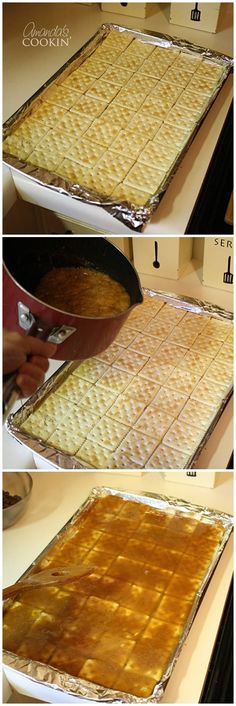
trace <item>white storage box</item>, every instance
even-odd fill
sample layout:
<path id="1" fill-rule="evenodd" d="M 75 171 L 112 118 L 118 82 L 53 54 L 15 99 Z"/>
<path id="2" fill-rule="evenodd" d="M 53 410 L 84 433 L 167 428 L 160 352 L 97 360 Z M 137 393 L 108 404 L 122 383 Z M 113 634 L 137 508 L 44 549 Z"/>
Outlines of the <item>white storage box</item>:
<path id="1" fill-rule="evenodd" d="M 216 238 L 205 238 L 204 249 L 203 272 L 203 285 L 218 288 L 230 292 L 233 290 L 234 273 L 233 241 L 233 237 L 222 237 L 220 236 Z"/>
<path id="2" fill-rule="evenodd" d="M 165 472 L 165 479 L 167 482 L 171 482 L 183 484 L 186 484 L 190 486 L 200 486 L 208 488 L 214 488 L 215 484 L 215 472 L 201 471 L 179 471 L 175 472 Z"/>
<path id="3" fill-rule="evenodd" d="M 179 25 L 184 27 L 188 27 L 192 29 L 214 33 L 217 31 L 217 25 L 220 11 L 221 3 L 215 3 L 211 2 L 203 3 L 198 3 L 190 2 L 184 3 L 172 2 L 170 9 L 170 16 L 169 20 L 171 24 Z"/>
<path id="4" fill-rule="evenodd" d="M 142 275 L 149 275 L 150 287 L 159 288 L 159 280 L 162 278 L 169 278 L 174 280 L 178 280 L 184 269 L 191 259 L 192 255 L 192 238 L 185 237 L 161 237 L 157 239 L 149 237 L 145 237 L 133 238 L 133 246 L 134 264 L 142 280 Z"/>
<path id="5" fill-rule="evenodd" d="M 102 3 L 101 6 L 102 11 L 115 13 L 123 15 L 131 16 L 141 18 L 146 18 L 150 11 L 150 9 L 153 13 L 153 8 L 157 7 L 157 3 L 137 3 L 131 2 L 125 3 L 121 3 L 115 2 L 117 3 Z"/>

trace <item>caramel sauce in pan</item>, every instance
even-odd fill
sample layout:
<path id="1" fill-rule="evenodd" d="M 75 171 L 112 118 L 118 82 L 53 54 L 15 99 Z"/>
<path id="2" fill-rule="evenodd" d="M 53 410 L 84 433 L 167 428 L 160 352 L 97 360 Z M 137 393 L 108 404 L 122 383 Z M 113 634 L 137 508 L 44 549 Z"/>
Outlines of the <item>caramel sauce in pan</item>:
<path id="1" fill-rule="evenodd" d="M 107 274 L 103 273 L 91 268 L 81 267 L 62 267 L 52 269 L 43 276 L 40 281 L 35 292 L 35 296 L 44 302 L 58 309 L 74 314 L 91 317 L 100 317 L 116 315 L 128 309 L 130 305 L 130 297 L 123 285 L 112 278 Z"/>
<path id="2" fill-rule="evenodd" d="M 82 577 L 79 582 L 71 583 L 66 586 L 30 589 L 7 603 L 3 623 L 5 648 L 24 658 L 40 661 L 74 676 L 138 696 L 151 696 L 155 683 L 161 678 L 177 646 L 198 590 L 222 537 L 224 525 L 199 521 L 177 512 L 162 512 L 148 507 L 143 504 L 109 495 L 96 501 L 80 515 L 37 565 L 34 571 L 59 564 L 93 563 L 96 568 L 93 574 Z"/>

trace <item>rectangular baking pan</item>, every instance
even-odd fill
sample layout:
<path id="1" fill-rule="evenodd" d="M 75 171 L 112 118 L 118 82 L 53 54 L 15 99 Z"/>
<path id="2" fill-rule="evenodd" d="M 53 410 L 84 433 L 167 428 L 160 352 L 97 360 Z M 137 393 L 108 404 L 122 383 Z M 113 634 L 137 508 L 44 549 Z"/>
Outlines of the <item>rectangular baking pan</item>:
<path id="1" fill-rule="evenodd" d="M 66 536 L 78 518 L 83 517 L 83 512 L 87 518 L 89 510 L 97 499 L 106 498 L 111 495 L 125 500 L 143 504 L 154 511 L 161 511 L 162 515 L 170 513 L 189 517 L 193 520 L 202 521 L 213 527 L 220 524 L 223 528 L 223 534 L 214 548 L 213 558 L 209 561 L 209 565 L 201 579 L 198 589 L 191 601 L 191 609 L 183 625 L 183 631 L 180 636 L 176 647 L 161 678 L 154 687 L 153 692 L 148 698 L 139 697 L 125 692 L 117 691 L 77 677 L 71 676 L 66 673 L 39 662 L 21 657 L 9 651 L 4 651 L 3 662 L 7 677 L 12 684 L 17 684 L 20 691 L 30 696 L 42 697 L 49 702 L 64 703 L 76 702 L 79 698 L 108 703 L 155 703 L 160 701 L 191 627 L 207 587 L 232 531 L 233 527 L 233 519 L 230 515 L 207 507 L 203 507 L 181 499 L 170 498 L 163 495 L 145 493 L 141 495 L 104 487 L 95 487 L 80 508 L 31 565 L 21 578 L 22 579 L 34 571 L 45 556 L 57 543 L 62 537 L 66 541 Z"/>
<path id="2" fill-rule="evenodd" d="M 48 462 L 57 469 L 69 468 L 72 469 L 93 469 L 97 467 L 84 463 L 75 456 L 69 455 L 61 451 L 58 451 L 47 442 L 43 442 L 40 438 L 36 438 L 19 428 L 23 423 L 45 397 L 56 389 L 77 366 L 77 363 L 64 363 L 54 375 L 47 381 L 44 384 L 15 414 L 10 415 L 6 422 L 8 432 L 21 443 L 31 450 L 35 454 L 39 455 L 41 459 Z M 145 289 L 146 294 L 151 297 L 158 298 L 175 307 L 205 317 L 214 317 L 220 321 L 233 321 L 233 317 L 232 313 L 206 302 L 187 297 L 160 292 L 156 292 Z M 232 383 L 228 388 L 217 408 L 214 417 L 206 430 L 202 432 L 202 437 L 196 445 L 193 453 L 190 453 L 183 468 L 193 468 L 201 452 L 222 414 L 233 392 L 233 378 Z M 126 325 L 129 326 L 129 318 Z"/>
<path id="3" fill-rule="evenodd" d="M 3 127 L 4 140 L 25 118 L 30 115 L 36 104 L 40 105 L 40 100 L 45 90 L 54 85 L 58 84 L 81 64 L 101 43 L 112 29 L 118 32 L 126 31 L 134 38 L 151 43 L 156 46 L 168 48 L 172 47 L 191 55 L 197 55 L 212 61 L 223 68 L 223 72 L 210 97 L 199 119 L 196 119 L 188 138 L 171 167 L 165 174 L 164 179 L 156 191 L 149 199 L 144 206 L 136 206 L 126 201 L 119 202 L 114 198 L 108 198 L 81 186 L 41 167 L 36 167 L 29 163 L 7 153 L 4 154 L 4 163 L 24 175 L 26 180 L 32 180 L 58 193 L 66 194 L 75 199 L 81 200 L 85 203 L 103 207 L 113 216 L 134 231 L 141 232 L 156 210 L 160 202 L 206 115 L 233 67 L 233 61 L 231 57 L 227 56 L 178 38 L 148 31 L 144 32 L 129 29 L 119 25 L 106 23 L 102 25 L 95 35 L 75 54 L 20 108 L 6 121 Z"/>

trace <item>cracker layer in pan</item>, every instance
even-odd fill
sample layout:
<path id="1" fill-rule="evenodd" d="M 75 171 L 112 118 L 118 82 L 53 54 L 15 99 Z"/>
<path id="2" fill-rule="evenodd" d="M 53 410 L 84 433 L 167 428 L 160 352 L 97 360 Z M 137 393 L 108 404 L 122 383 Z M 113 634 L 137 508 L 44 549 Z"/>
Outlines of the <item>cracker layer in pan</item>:
<path id="1" fill-rule="evenodd" d="M 115 341 L 106 351 L 75 366 L 62 383 L 56 382 L 52 390 L 39 401 L 35 410 L 21 423 L 20 430 L 41 441 L 48 447 L 69 453 L 81 463 L 82 467 L 115 469 L 120 468 L 185 468 L 201 443 L 230 389 L 233 381 L 233 321 L 216 319 L 212 316 L 196 314 L 163 302 L 159 298 L 145 294 L 143 303 L 130 314 L 127 325 L 122 328 Z"/>
<path id="2" fill-rule="evenodd" d="M 92 191 L 102 198 L 131 203 L 135 207 L 144 206 L 156 192 L 162 189 L 162 185 L 173 170 L 180 154 L 206 109 L 224 73 L 225 66 L 194 52 L 182 50 L 173 46 L 158 46 L 150 40 L 143 40 L 126 31 L 120 32 L 114 29 L 101 41 L 88 58 L 84 59 L 79 67 L 72 69 L 71 73 L 59 76 L 55 84 L 42 93 L 32 108 L 31 116 L 22 120 L 3 142 L 4 151 L 36 167 L 40 167 L 81 187 L 85 192 Z"/>

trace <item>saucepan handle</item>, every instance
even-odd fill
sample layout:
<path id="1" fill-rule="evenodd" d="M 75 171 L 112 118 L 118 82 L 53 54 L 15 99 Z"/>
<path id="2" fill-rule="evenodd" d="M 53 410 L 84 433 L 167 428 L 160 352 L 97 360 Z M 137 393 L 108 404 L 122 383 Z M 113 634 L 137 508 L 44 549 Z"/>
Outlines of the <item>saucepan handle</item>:
<path id="1" fill-rule="evenodd" d="M 76 332 L 76 328 L 71 326 L 66 325 L 53 326 L 43 322 L 29 310 L 30 309 L 21 302 L 18 302 L 18 322 L 21 327 L 25 331 L 25 335 L 33 336 L 42 340 L 60 345 L 68 338 Z M 20 395 L 20 390 L 16 384 L 17 371 L 5 376 L 3 380 L 3 412 L 4 422 L 13 405 Z"/>
<path id="2" fill-rule="evenodd" d="M 4 375 L 3 380 L 3 421 L 5 421 L 11 410 L 13 405 L 18 399 L 21 393 L 20 389 L 16 383 L 18 372 L 14 370 L 14 372 Z M 30 335 L 41 339 L 42 340 L 47 340 L 49 333 L 48 328 L 44 329 L 41 322 L 34 320 L 32 326 L 28 329 L 25 335 Z"/>
<path id="3" fill-rule="evenodd" d="M 3 412 L 4 422 L 8 415 L 13 405 L 19 397 L 20 391 L 16 383 L 17 372 L 14 372 L 4 376 L 3 379 Z"/>

